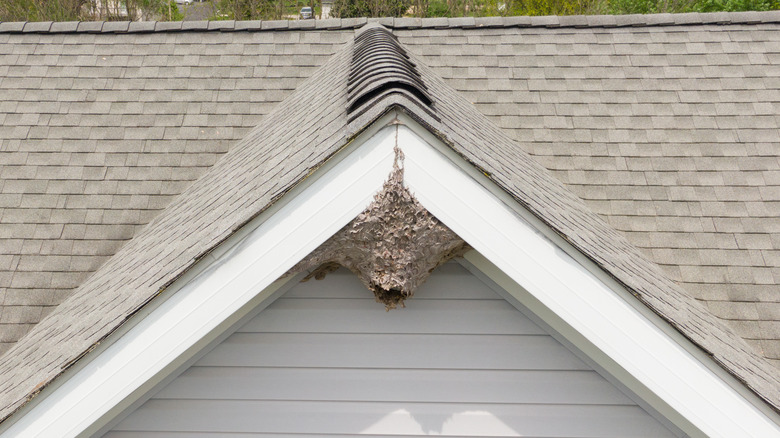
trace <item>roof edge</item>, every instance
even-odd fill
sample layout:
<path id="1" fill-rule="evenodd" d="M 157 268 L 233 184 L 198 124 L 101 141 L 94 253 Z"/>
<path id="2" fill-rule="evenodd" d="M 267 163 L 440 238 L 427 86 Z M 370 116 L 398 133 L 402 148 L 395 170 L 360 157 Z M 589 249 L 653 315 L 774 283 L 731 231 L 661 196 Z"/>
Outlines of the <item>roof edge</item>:
<path id="1" fill-rule="evenodd" d="M 0 22 L 0 33 L 28 33 L 49 34 L 72 33 L 103 33 L 112 34 L 135 33 L 180 32 L 268 31 L 345 30 L 358 28 L 368 23 L 378 23 L 393 29 L 489 28 L 607 28 L 708 25 L 747 25 L 780 23 L 780 11 L 748 11 L 743 12 L 686 13 L 678 14 L 586 15 L 556 16 L 466 17 L 449 18 L 445 17 L 431 18 L 355 18 L 314 20 L 196 21 L 166 22 L 147 21 L 143 22 L 105 22 L 101 21 L 65 22 Z"/>

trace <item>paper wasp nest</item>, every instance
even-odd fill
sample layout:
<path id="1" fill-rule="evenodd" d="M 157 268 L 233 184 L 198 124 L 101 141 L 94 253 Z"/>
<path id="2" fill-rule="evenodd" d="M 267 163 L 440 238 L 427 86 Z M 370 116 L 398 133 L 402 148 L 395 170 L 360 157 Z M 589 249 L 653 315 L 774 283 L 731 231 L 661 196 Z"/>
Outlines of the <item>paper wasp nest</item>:
<path id="1" fill-rule="evenodd" d="M 402 152 L 396 148 L 396 159 L 393 170 L 380 191 L 366 210 L 310 254 L 289 272 L 293 273 L 316 268 L 303 281 L 313 278 L 320 279 L 340 266 L 350 269 L 375 296 L 377 301 L 385 304 L 387 311 L 399 306 L 404 307 L 404 303 L 438 266 L 452 258 L 463 254 L 468 248 L 466 243 L 425 209 L 403 185 Z"/>

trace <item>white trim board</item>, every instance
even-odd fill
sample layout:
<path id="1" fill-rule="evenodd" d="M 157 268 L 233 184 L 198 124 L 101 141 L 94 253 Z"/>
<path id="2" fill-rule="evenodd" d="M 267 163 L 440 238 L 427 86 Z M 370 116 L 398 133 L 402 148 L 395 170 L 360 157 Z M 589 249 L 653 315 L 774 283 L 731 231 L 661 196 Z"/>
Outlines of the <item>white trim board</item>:
<path id="1" fill-rule="evenodd" d="M 357 142 L 314 176 L 307 186 L 289 194 L 272 210 L 257 218 L 224 250 L 215 251 L 218 259 L 185 284 L 174 285 L 179 290 L 99 354 L 47 394 L 6 430 L 3 436 L 84 436 L 99 430 L 137 400 L 226 331 L 235 320 L 265 302 L 283 283 L 275 280 L 364 209 L 391 171 L 395 142 L 405 153 L 405 182 L 421 203 L 477 250 L 466 255 L 469 261 L 583 352 L 687 434 L 694 436 L 726 436 L 780 437 L 780 427 L 742 394 L 671 336 L 625 299 L 625 294 L 610 287 L 518 215 L 515 210 L 486 188 L 490 183 L 469 175 L 461 166 L 468 165 L 439 152 L 443 146 L 430 137 L 415 134 L 422 128 L 403 114 L 390 113 L 371 129 L 372 137 Z M 404 123 L 382 127 L 396 116 Z"/>
<path id="2" fill-rule="evenodd" d="M 528 308 L 515 297 L 522 289 L 515 283 L 510 281 L 515 290 L 513 295 L 493 280 L 493 278 L 502 279 L 506 284 L 506 276 L 500 277 L 495 275 L 489 276 L 484 272 L 496 272 L 497 268 L 480 254 L 475 251 L 469 251 L 463 258 L 459 258 L 457 262 L 524 315 L 548 333 L 590 367 L 657 420 L 663 424 L 671 431 L 680 437 L 688 436 L 682 430 L 652 407 L 647 401 L 630 390 L 619 380 L 609 373 L 605 369 L 566 338 L 559 333 L 549 324 Z M 556 319 L 542 311 L 552 323 Z M 468 260 L 474 261 L 482 266 L 481 269 Z M 680 416 L 678 423 L 685 420 Z M 527 294 L 526 290 L 521 292 Z"/>
<path id="3" fill-rule="evenodd" d="M 2 436 L 17 437 L 61 437 L 88 436 L 110 422 L 119 413 L 113 409 L 120 404 L 130 405 L 143 396 L 137 389 L 153 387 L 146 382 L 160 381 L 178 368 L 170 365 L 185 362 L 184 355 L 194 355 L 221 334 L 218 329 L 228 329 L 221 324 L 252 301 L 258 305 L 281 285 L 275 281 L 299 261 L 366 208 L 391 171 L 394 157 L 395 127 L 386 127 L 364 142 L 359 149 L 345 157 L 296 196 L 285 198 L 283 205 L 270 215 L 261 215 L 258 226 L 194 278 L 184 285 L 173 285 L 177 292 L 86 365 L 69 377 L 67 381 L 48 394 L 7 429 Z"/>
<path id="4" fill-rule="evenodd" d="M 477 250 L 468 260 L 591 358 L 690 436 L 730 437 L 780 437 L 780 426 L 669 336 L 608 286 L 529 224 L 489 191 L 413 132 L 406 129 L 400 131 L 398 141 L 406 157 L 405 183 L 428 210 Z"/>

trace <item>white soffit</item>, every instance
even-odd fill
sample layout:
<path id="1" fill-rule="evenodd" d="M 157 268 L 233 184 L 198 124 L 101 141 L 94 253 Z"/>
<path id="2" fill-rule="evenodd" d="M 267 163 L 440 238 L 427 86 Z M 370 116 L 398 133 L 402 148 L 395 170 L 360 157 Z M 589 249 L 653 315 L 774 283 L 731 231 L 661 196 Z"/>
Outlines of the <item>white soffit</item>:
<path id="1" fill-rule="evenodd" d="M 492 187 L 485 178 L 465 172 L 469 167 L 408 117 L 397 115 L 403 123 L 386 126 L 397 114 L 387 114 L 340 155 L 237 234 L 193 270 L 198 273 L 181 280 L 170 289 L 177 290 L 99 354 L 88 355 L 78 369 L 61 377 L 64 382 L 42 394 L 4 431 L 3 436 L 86 436 L 99 430 L 251 312 L 270 303 L 284 284 L 280 276 L 366 208 L 392 169 L 395 142 L 404 151 L 405 182 L 417 199 L 431 212 L 476 249 L 467 255 L 468 260 L 597 363 L 686 433 L 693 436 L 734 437 L 780 437 L 780 428 L 776 423 L 739 392 L 739 383 L 728 382 L 683 346 L 663 329 L 663 323 L 636 309 L 625 291 L 614 290 L 521 218 L 514 209 L 484 187 Z"/>

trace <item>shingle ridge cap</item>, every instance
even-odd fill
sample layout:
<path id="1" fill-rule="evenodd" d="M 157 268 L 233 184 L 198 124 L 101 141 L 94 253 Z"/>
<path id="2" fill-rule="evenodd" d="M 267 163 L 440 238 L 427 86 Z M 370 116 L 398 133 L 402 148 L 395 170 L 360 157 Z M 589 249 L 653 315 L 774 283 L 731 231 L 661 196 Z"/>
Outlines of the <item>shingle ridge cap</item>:
<path id="1" fill-rule="evenodd" d="M 129 33 L 215 31 L 270 31 L 345 30 L 358 28 L 368 23 L 378 23 L 393 29 L 440 28 L 518 28 L 522 27 L 543 28 L 599 28 L 708 25 L 766 24 L 780 23 L 780 10 L 774 11 L 719 12 L 702 13 L 606 15 L 535 16 L 428 18 L 336 18 L 310 21 L 306 20 L 252 20 L 244 21 L 224 20 L 167 22 L 163 21 L 121 22 L 88 21 L 72 22 L 34 22 L 30 21 L 0 22 L 0 33 Z"/>

